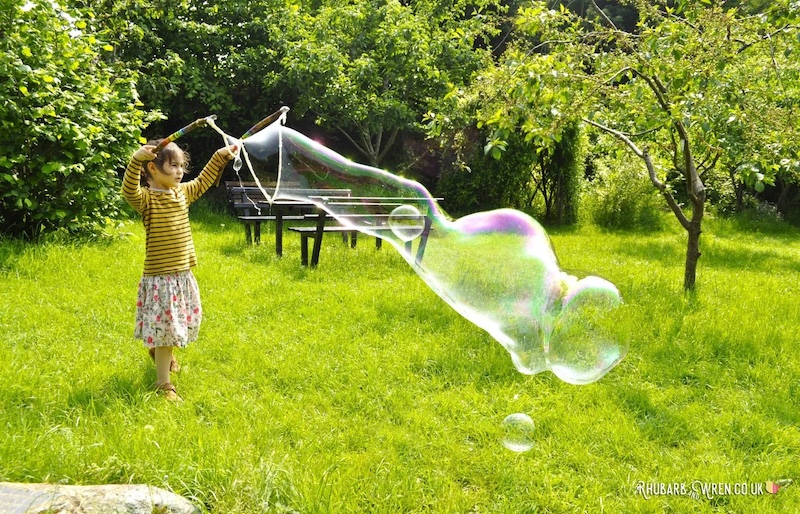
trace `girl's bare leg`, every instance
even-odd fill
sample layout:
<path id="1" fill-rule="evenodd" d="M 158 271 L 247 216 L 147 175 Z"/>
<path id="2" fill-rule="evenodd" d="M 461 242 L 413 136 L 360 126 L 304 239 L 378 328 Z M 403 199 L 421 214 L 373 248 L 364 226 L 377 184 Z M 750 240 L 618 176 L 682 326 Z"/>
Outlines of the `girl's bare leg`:
<path id="1" fill-rule="evenodd" d="M 170 382 L 170 368 L 173 357 L 173 347 L 169 346 L 160 346 L 155 348 L 155 362 L 157 375 L 156 386 L 160 386 Z"/>

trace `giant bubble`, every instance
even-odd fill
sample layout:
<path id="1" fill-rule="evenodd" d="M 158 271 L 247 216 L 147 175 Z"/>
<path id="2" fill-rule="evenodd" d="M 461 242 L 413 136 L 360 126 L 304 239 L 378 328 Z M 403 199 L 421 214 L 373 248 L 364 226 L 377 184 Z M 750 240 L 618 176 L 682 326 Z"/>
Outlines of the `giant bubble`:
<path id="1" fill-rule="evenodd" d="M 390 242 L 420 277 L 443 300 L 464 317 L 487 332 L 507 350 L 517 371 L 532 375 L 548 370 L 569 384 L 589 384 L 601 378 L 624 358 L 628 349 L 615 320 L 622 301 L 619 290 L 609 281 L 591 275 L 580 279 L 561 270 L 547 234 L 537 221 L 520 211 L 505 209 L 476 213 L 452 221 L 422 184 L 382 170 L 353 162 L 285 125 L 284 116 L 260 131 L 239 140 L 217 129 L 227 140 L 239 146 L 235 168 L 246 165 L 254 178 L 275 176 L 275 187 L 261 190 L 272 202 L 299 201 L 315 204 L 343 225 Z M 349 197 L 326 195 L 325 190 L 349 190 Z"/>

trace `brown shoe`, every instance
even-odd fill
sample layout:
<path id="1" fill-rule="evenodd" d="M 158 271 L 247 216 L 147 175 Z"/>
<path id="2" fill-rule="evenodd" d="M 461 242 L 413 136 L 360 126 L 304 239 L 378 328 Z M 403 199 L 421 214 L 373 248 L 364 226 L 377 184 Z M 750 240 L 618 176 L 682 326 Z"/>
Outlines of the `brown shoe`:
<path id="1" fill-rule="evenodd" d="M 158 393 L 163 395 L 167 400 L 174 401 L 182 401 L 182 398 L 178 394 L 174 385 L 169 382 L 165 383 L 157 386 Z"/>
<path id="2" fill-rule="evenodd" d="M 176 359 L 174 355 L 173 354 L 170 366 L 170 371 L 176 373 L 180 372 L 180 366 Z M 155 348 L 149 348 L 148 352 L 153 361 L 155 360 Z"/>

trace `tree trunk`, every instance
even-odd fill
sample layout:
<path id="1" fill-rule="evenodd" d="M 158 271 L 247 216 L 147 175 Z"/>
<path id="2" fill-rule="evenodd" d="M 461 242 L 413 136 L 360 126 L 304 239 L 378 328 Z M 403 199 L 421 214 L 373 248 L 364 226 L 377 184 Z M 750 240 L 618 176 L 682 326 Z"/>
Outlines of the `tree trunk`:
<path id="1" fill-rule="evenodd" d="M 743 195 L 744 188 L 742 184 L 737 180 L 735 172 L 735 168 L 731 167 L 729 170 L 729 174 L 734 191 L 736 200 L 735 207 L 735 212 L 741 212 L 744 210 Z"/>
<path id="2" fill-rule="evenodd" d="M 703 211 L 701 207 L 699 214 L 696 210 L 687 231 L 687 249 L 685 265 L 684 282 L 684 290 L 693 290 L 696 282 L 696 273 L 698 260 L 701 255 L 699 247 L 699 241 L 701 233 L 701 224 L 703 216 Z"/>

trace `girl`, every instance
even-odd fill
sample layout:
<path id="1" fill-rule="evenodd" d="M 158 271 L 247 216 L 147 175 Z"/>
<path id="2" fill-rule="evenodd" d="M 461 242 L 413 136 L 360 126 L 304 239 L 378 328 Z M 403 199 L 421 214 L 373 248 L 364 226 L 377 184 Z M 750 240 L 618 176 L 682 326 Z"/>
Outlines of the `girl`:
<path id="1" fill-rule="evenodd" d="M 178 367 L 173 355 L 173 348 L 186 346 L 197 338 L 202 315 L 198 286 L 191 270 L 197 263 L 188 216 L 188 207 L 213 185 L 236 150 L 236 145 L 220 148 L 212 157 L 197 178 L 187 183 L 180 183 L 188 164 L 188 155 L 174 143 L 169 143 L 156 155 L 154 151 L 161 140 L 154 140 L 139 148 L 132 156 L 125 172 L 121 194 L 133 208 L 142 215 L 146 233 L 146 252 L 143 276 L 139 284 L 134 337 L 142 339 L 154 359 L 157 373 L 156 388 L 170 400 L 180 399 L 170 379 L 170 371 L 177 371 Z M 142 187 L 142 178 L 146 187 Z"/>

